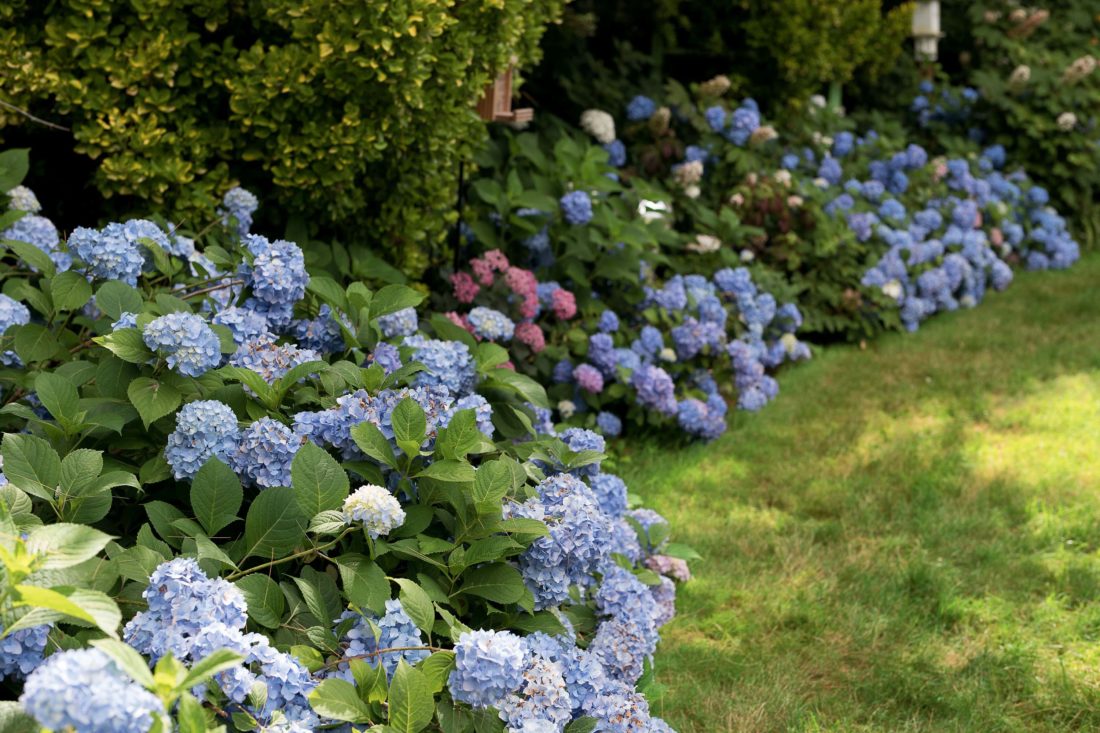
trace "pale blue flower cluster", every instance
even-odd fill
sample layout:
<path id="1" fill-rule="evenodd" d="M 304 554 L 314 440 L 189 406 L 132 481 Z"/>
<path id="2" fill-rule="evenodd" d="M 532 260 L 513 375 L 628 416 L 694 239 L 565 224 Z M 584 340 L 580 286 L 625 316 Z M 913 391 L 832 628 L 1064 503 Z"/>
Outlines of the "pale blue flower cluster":
<path id="1" fill-rule="evenodd" d="M 361 658 L 370 666 L 377 667 L 380 662 L 391 679 L 401 659 L 413 666 L 430 655 L 430 650 L 416 648 L 425 646 L 425 641 L 420 630 L 410 618 L 399 600 L 391 599 L 385 602 L 385 614 L 380 618 L 370 615 L 361 615 L 348 610 L 338 619 L 338 623 L 350 619 L 355 619 L 355 623 L 344 636 L 342 642 L 344 646 L 343 659 Z M 336 675 L 353 682 L 349 664 L 341 661 Z M 377 639 L 372 624 L 379 632 Z"/>
<path id="2" fill-rule="evenodd" d="M 239 347 L 248 342 L 270 334 L 267 319 L 262 315 L 250 309 L 234 306 L 229 306 L 217 312 L 211 319 L 212 324 L 226 326 L 231 331 L 235 345 Z"/>
<path id="3" fill-rule="evenodd" d="M 228 464 L 236 449 L 239 432 L 237 418 L 230 407 L 216 400 L 201 400 L 186 404 L 177 414 L 175 430 L 168 436 L 164 455 L 177 480 L 190 480 L 210 458 L 215 457 Z"/>
<path id="4" fill-rule="evenodd" d="M 148 347 L 166 359 L 168 366 L 186 376 L 197 377 L 218 366 L 221 359 L 220 342 L 216 333 L 202 317 L 192 313 L 175 312 L 158 317 L 146 325 L 143 331 L 143 338 Z"/>
<path id="5" fill-rule="evenodd" d="M 480 708 L 495 706 L 507 695 L 518 689 L 523 681 L 527 652 L 523 639 L 507 631 L 472 630 L 461 635 L 455 645 L 455 667 L 449 675 L 448 686 L 453 699 Z"/>
<path id="6" fill-rule="evenodd" d="M 431 339 L 418 335 L 405 338 L 402 344 L 413 349 L 411 359 L 424 365 L 426 370 L 415 374 L 414 383 L 418 386 L 443 386 L 455 395 L 463 395 L 472 391 L 477 381 L 476 364 L 466 344 L 458 341 L 447 341 Z"/>
<path id="7" fill-rule="evenodd" d="M 123 224 L 112 223 L 100 230 L 78 227 L 72 232 L 67 241 L 68 248 L 85 266 L 89 275 L 99 280 L 119 280 L 132 286 L 136 285 L 145 264 L 145 260 L 138 242 L 132 237 Z"/>
<path id="8" fill-rule="evenodd" d="M 248 369 L 260 375 L 268 384 L 272 384 L 293 368 L 302 364 L 319 360 L 322 356 L 313 350 L 299 348 L 291 343 L 277 344 L 271 334 L 263 334 L 250 341 L 243 343 L 231 357 L 229 361 L 230 365 Z"/>
<path id="9" fill-rule="evenodd" d="M 467 318 L 476 336 L 491 341 L 499 341 L 506 342 L 511 340 L 514 334 L 515 328 L 514 322 L 501 312 L 487 307 L 479 306 L 474 308 L 467 314 Z"/>
<path id="10" fill-rule="evenodd" d="M 133 681 L 103 652 L 97 649 L 81 649 L 60 652 L 51 656 L 28 677 L 20 701 L 23 708 L 43 727 L 57 731 L 72 730 L 76 733 L 147 733 L 153 725 L 154 717 L 165 712 L 159 699 Z"/>
<path id="11" fill-rule="evenodd" d="M 285 326 L 289 324 L 292 316 L 293 305 L 304 296 L 309 277 L 305 267 L 304 254 L 299 246 L 286 240 L 270 241 L 259 235 L 249 234 L 244 239 L 245 246 L 253 256 L 251 266 L 242 266 L 241 275 L 246 276 L 256 302 L 250 307 L 268 316 L 269 321 Z"/>
<path id="12" fill-rule="evenodd" d="M 230 456 L 230 465 L 245 484 L 266 488 L 278 486 L 290 486 L 291 478 L 290 474 L 291 464 L 304 439 L 289 428 L 270 417 L 263 417 L 253 423 L 241 433 L 236 449 Z"/>
<path id="13" fill-rule="evenodd" d="M 43 624 L 17 630 L 0 639 L 0 680 L 7 678 L 24 678 L 36 669 L 43 661 L 51 625 Z M 6 483 L 5 477 L 0 486 Z M 0 632 L 4 627 L 0 626 Z"/>
<path id="14" fill-rule="evenodd" d="M 60 249 L 60 238 L 56 227 L 48 218 L 28 213 L 16 221 L 7 229 L 0 232 L 0 239 L 8 239 L 25 242 L 33 245 L 49 255 L 58 271 L 66 271 L 72 267 L 72 255 Z"/>
<path id="15" fill-rule="evenodd" d="M 378 317 L 378 324 L 385 338 L 394 338 L 404 336 L 410 336 L 418 330 L 418 317 L 415 309 L 410 307 Z"/>
<path id="16" fill-rule="evenodd" d="M 221 211 L 223 222 L 228 226 L 232 223 L 230 219 L 235 220 L 236 230 L 239 236 L 243 237 L 249 233 L 252 225 L 253 215 L 259 205 L 257 197 L 250 192 L 240 187 L 233 187 L 223 197 L 223 207 Z"/>
<path id="17" fill-rule="evenodd" d="M 591 220 L 593 213 L 592 202 L 587 192 L 578 190 L 564 194 L 559 201 L 563 217 L 568 224 L 576 226 L 585 225 Z"/>
<path id="18" fill-rule="evenodd" d="M 643 95 L 637 95 L 631 99 L 626 108 L 626 113 L 628 120 L 634 122 L 647 120 L 657 111 L 657 104 L 650 98 Z"/>
<path id="19" fill-rule="evenodd" d="M 292 322 L 290 328 L 290 335 L 297 339 L 301 348 L 327 354 L 344 351 L 345 345 L 343 335 L 339 324 L 329 305 L 321 305 L 317 316 L 311 319 L 297 319 Z"/>

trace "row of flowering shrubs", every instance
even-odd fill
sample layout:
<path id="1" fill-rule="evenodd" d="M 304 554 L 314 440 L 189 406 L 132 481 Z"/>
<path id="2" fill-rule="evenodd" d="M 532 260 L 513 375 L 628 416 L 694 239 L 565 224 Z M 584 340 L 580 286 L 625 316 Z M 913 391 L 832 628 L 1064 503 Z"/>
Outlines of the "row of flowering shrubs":
<path id="1" fill-rule="evenodd" d="M 10 206 L 0 217 L 0 363 L 3 474 L 0 483 L 0 677 L 10 702 L 0 702 L 0 729 L 104 733 L 352 730 L 577 732 L 670 730 L 649 708 L 645 695 L 659 630 L 674 614 L 675 583 L 689 579 L 690 549 L 670 541 L 668 524 L 653 511 L 635 506 L 622 479 L 603 470 L 605 440 L 591 430 L 546 426 L 547 394 L 538 382 L 514 370 L 500 342 L 511 323 L 475 309 L 464 317 L 481 342 L 443 316 L 416 310 L 424 295 L 399 284 L 374 290 L 308 270 L 299 246 L 250 232 L 256 198 L 235 189 L 199 234 L 140 219 L 60 235 L 21 180 L 26 153 L 0 154 L 0 188 Z"/>
<path id="2" fill-rule="evenodd" d="M 727 403 L 757 411 L 779 391 L 771 372 L 785 362 L 811 356 L 801 337 L 857 339 L 899 326 L 911 331 L 934 313 L 976 306 L 989 290 L 1008 287 L 1015 267 L 1065 269 L 1079 258 L 1079 248 L 1044 190 L 1010 165 L 1003 147 L 966 141 L 950 155 L 934 157 L 895 126 L 857 134 L 852 123 L 820 100 L 812 100 L 805 120 L 794 120 L 784 134 L 764 122 L 755 101 L 726 102 L 729 83 L 720 77 L 692 88 L 669 85 L 667 107 L 643 95 L 632 99 L 619 122 L 606 112 L 589 109 L 579 120 L 584 134 L 552 129 L 543 135 L 509 133 L 482 157 L 483 177 L 474 183 L 475 202 L 465 229 L 473 255 L 450 276 L 452 291 L 436 305 L 478 342 L 506 345 L 515 368 L 547 385 L 558 424 L 589 427 L 613 437 L 628 424 L 666 424 L 694 437 L 713 439 L 725 431 Z M 975 90 L 938 89 L 926 81 L 912 106 L 916 129 L 948 120 L 964 125 Z"/>

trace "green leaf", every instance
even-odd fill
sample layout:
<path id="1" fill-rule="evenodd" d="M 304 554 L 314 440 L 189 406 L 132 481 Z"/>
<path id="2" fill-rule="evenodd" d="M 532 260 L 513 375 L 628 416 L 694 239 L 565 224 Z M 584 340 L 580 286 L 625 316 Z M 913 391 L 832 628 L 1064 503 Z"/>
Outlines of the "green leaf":
<path id="1" fill-rule="evenodd" d="M 499 508 L 502 500 L 512 488 L 512 473 L 505 461 L 498 459 L 484 463 L 477 469 L 471 496 L 479 510 Z"/>
<path id="2" fill-rule="evenodd" d="M 327 510 L 335 510 L 341 508 L 350 491 L 350 484 L 347 474 L 337 461 L 326 451 L 308 440 L 300 448 L 292 460 L 291 469 L 292 486 L 295 498 L 303 514 L 309 518 Z"/>
<path id="3" fill-rule="evenodd" d="M 27 242 L 5 239 L 2 244 L 24 262 L 49 277 L 55 275 L 56 267 L 47 253 L 36 246 Z"/>
<path id="4" fill-rule="evenodd" d="M 139 292 L 134 288 L 120 281 L 110 281 L 105 283 L 100 287 L 95 296 L 97 307 L 114 320 L 118 320 L 123 313 L 138 313 L 142 308 L 143 300 Z"/>
<path id="5" fill-rule="evenodd" d="M 261 491 L 249 509 L 245 524 L 245 544 L 248 549 L 244 556 L 254 556 L 272 559 L 285 556 L 304 540 L 308 518 L 301 512 L 292 489 L 288 487 L 273 487 Z"/>
<path id="6" fill-rule="evenodd" d="M 213 535 L 236 519 L 243 500 L 243 492 L 241 484 L 237 476 L 226 464 L 216 457 L 210 457 L 193 478 L 190 491 L 191 506 L 196 518 L 209 535 Z"/>
<path id="7" fill-rule="evenodd" d="M 152 360 L 154 354 L 145 344 L 140 330 L 136 328 L 124 328 L 92 340 L 100 344 L 124 361 L 135 364 L 145 364 Z"/>
<path id="8" fill-rule="evenodd" d="M 12 587 L 14 593 L 16 607 L 26 606 L 51 610 L 66 616 L 93 624 L 95 620 L 91 614 L 82 608 L 65 594 L 55 590 L 28 585 L 16 585 Z"/>
<path id="9" fill-rule="evenodd" d="M 434 699 L 429 681 L 422 672 L 408 665 L 404 660 L 400 660 L 390 685 L 388 700 L 388 722 L 390 727 L 402 733 L 417 733 L 427 727 L 434 716 Z"/>
<path id="10" fill-rule="evenodd" d="M 548 398 L 544 387 L 533 379 L 509 369 L 499 368 L 490 371 L 484 384 L 490 387 L 505 388 L 514 392 L 523 400 L 539 407 L 549 407 Z"/>
<path id="11" fill-rule="evenodd" d="M 219 649 L 204 657 L 193 665 L 181 683 L 177 686 L 177 690 L 188 690 L 197 685 L 204 683 L 220 672 L 233 668 L 241 664 L 244 660 L 243 656 L 228 649 Z"/>
<path id="12" fill-rule="evenodd" d="M 475 470 L 467 461 L 445 459 L 431 464 L 418 474 L 416 478 L 430 478 L 446 482 L 460 483 L 475 481 Z"/>
<path id="13" fill-rule="evenodd" d="M 337 510 L 328 510 L 317 514 L 311 518 L 307 531 L 312 534 L 335 535 L 346 529 L 348 525 L 343 513 Z"/>
<path id="14" fill-rule="evenodd" d="M 14 148 L 0 152 L 0 192 L 6 193 L 17 186 L 23 181 L 29 170 L 29 148 Z"/>
<path id="15" fill-rule="evenodd" d="M 383 435 L 377 426 L 370 422 L 365 421 L 351 428 L 350 435 L 357 446 L 369 457 L 391 468 L 397 468 L 397 460 L 392 446 L 388 439 Z"/>
<path id="16" fill-rule="evenodd" d="M 411 580 L 403 578 L 395 578 L 394 580 L 400 587 L 399 599 L 407 614 L 420 629 L 429 635 L 434 627 L 435 617 L 434 606 L 428 594 L 418 584 Z"/>
<path id="17" fill-rule="evenodd" d="M 436 453 L 448 459 L 461 459 L 476 449 L 484 439 L 476 424 L 476 415 L 472 409 L 464 409 L 455 413 L 446 427 L 439 431 L 436 443 Z"/>
<path id="18" fill-rule="evenodd" d="M 390 599 L 390 588 L 384 572 L 366 556 L 354 553 L 347 553 L 336 558 L 336 562 L 341 578 L 345 594 L 351 603 L 379 614 L 384 612 L 385 601 Z"/>
<path id="19" fill-rule="evenodd" d="M 32 435 L 10 433 L 3 435 L 3 442 L 0 446 L 0 453 L 3 457 L 4 473 L 10 482 L 27 493 L 51 503 L 55 502 L 55 492 L 60 479 L 61 462 L 56 452 L 44 439 Z"/>
<path id="20" fill-rule="evenodd" d="M 394 408 L 391 418 L 391 423 L 395 438 L 399 445 L 406 444 L 420 446 L 425 439 L 427 426 L 423 409 L 412 398 L 405 398 Z"/>
<path id="21" fill-rule="evenodd" d="M 418 306 L 425 298 L 424 294 L 403 285 L 387 285 L 375 293 L 370 305 L 370 311 L 369 320 L 373 320 L 381 316 L 390 314 L 406 308 Z"/>
<path id="22" fill-rule="evenodd" d="M 454 668 L 455 656 L 452 651 L 434 652 L 415 666 L 424 674 L 433 695 L 441 691 L 445 685 L 450 671 Z"/>
<path id="23" fill-rule="evenodd" d="M 50 282 L 50 293 L 56 310 L 62 312 L 68 312 L 82 309 L 92 299 L 92 289 L 86 278 L 76 272 L 68 271 L 55 275 Z"/>
<path id="24" fill-rule="evenodd" d="M 27 547 L 29 551 L 46 556 L 40 568 L 45 569 L 60 569 L 74 566 L 96 556 L 110 541 L 112 537 L 94 528 L 77 524 L 57 523 L 34 528 L 27 539 Z"/>
<path id="25" fill-rule="evenodd" d="M 595 730 L 599 722 L 596 718 L 585 716 L 575 719 L 566 726 L 564 733 L 590 733 Z"/>
<path id="26" fill-rule="evenodd" d="M 360 700 L 355 687 L 350 683 L 342 679 L 332 678 L 322 681 L 309 695 L 309 701 L 312 708 L 321 716 L 338 720 L 357 724 L 370 722 L 371 712 L 369 707 Z"/>
<path id="27" fill-rule="evenodd" d="M 98 639 L 90 642 L 92 646 L 107 654 L 123 672 L 144 688 L 151 689 L 155 684 L 153 676 L 145 659 L 131 646 L 121 641 L 114 639 Z"/>
<path id="28" fill-rule="evenodd" d="M 225 379 L 237 381 L 250 388 L 260 401 L 267 404 L 272 400 L 273 390 L 266 382 L 260 374 L 249 369 L 232 366 L 224 366 L 216 372 Z"/>
<path id="29" fill-rule="evenodd" d="M 189 692 L 184 692 L 179 698 L 177 711 L 178 733 L 204 733 L 208 730 L 203 705 Z"/>
<path id="30" fill-rule="evenodd" d="M 499 604 L 508 604 L 517 603 L 524 595 L 525 586 L 519 571 L 510 565 L 503 563 L 495 563 L 474 569 L 463 575 L 463 584 L 458 592 L 470 595 L 478 596 Z"/>
<path id="31" fill-rule="evenodd" d="M 69 453 L 62 461 L 59 481 L 62 490 L 58 498 L 72 499 L 96 495 L 101 493 L 105 490 L 99 485 L 100 474 L 103 468 L 103 457 L 100 451 L 85 449 L 78 449 Z"/>
<path id="32" fill-rule="evenodd" d="M 132 381 L 127 389 L 127 394 L 131 402 L 140 415 L 146 429 L 158 419 L 173 412 L 181 404 L 182 398 L 181 392 L 165 382 L 145 377 L 141 377 Z"/>
<path id="33" fill-rule="evenodd" d="M 285 611 L 285 598 L 279 586 L 269 577 L 258 573 L 254 573 L 237 580 L 234 584 L 243 594 L 247 604 L 248 614 L 256 623 L 271 629 L 277 629 L 283 621 L 282 617 Z"/>
<path id="34" fill-rule="evenodd" d="M 53 417 L 59 421 L 76 421 L 79 405 L 79 396 L 76 386 L 68 379 L 56 373 L 42 372 L 35 379 L 34 388 L 43 404 Z"/>
<path id="35" fill-rule="evenodd" d="M 14 333 L 14 345 L 17 355 L 27 364 L 45 361 L 55 356 L 60 349 L 60 345 L 52 332 L 40 325 L 32 323 L 9 329 L 4 335 L 10 335 Z"/>

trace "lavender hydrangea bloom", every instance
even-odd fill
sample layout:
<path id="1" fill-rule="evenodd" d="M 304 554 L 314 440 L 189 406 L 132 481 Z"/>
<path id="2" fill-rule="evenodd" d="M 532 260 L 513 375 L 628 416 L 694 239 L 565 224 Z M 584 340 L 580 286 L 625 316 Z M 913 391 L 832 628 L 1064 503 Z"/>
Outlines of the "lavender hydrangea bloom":
<path id="1" fill-rule="evenodd" d="M 586 392 L 593 394 L 598 394 L 603 391 L 604 385 L 603 375 L 597 368 L 589 364 L 579 364 L 573 371 L 573 377 L 579 387 Z"/>
<path id="2" fill-rule="evenodd" d="M 591 199 L 585 191 L 576 190 L 563 195 L 560 200 L 561 211 L 566 222 L 574 226 L 585 225 L 591 220 L 593 214 Z"/>
<path id="3" fill-rule="evenodd" d="M 201 317 L 193 313 L 175 312 L 158 317 L 145 326 L 143 333 L 144 342 L 152 350 L 166 358 L 168 366 L 187 376 L 197 377 L 218 366 L 221 360 L 220 343 L 217 335 Z"/>
<path id="4" fill-rule="evenodd" d="M 385 374 L 388 375 L 401 368 L 402 364 L 398 347 L 383 341 L 377 344 L 368 358 L 366 366 L 370 364 L 377 364 L 382 367 Z"/>
<path id="5" fill-rule="evenodd" d="M 168 436 L 164 455 L 177 480 L 190 480 L 211 457 L 216 457 L 227 463 L 231 454 L 235 451 L 239 432 L 236 416 L 228 406 L 216 400 L 201 400 L 186 404 L 176 415 L 176 429 Z"/>
<path id="6" fill-rule="evenodd" d="M 146 733 L 152 727 L 155 715 L 164 713 L 163 705 L 157 697 L 144 689 L 118 668 L 107 654 L 97 649 L 80 649 L 60 652 L 51 656 L 29 676 L 20 699 L 21 706 L 41 725 L 52 730 L 72 729 L 81 733 Z"/>
<path id="7" fill-rule="evenodd" d="M 507 631 L 472 630 L 461 635 L 455 645 L 455 667 L 449 676 L 448 687 L 454 699 L 479 708 L 496 706 L 509 694 L 517 690 L 522 685 L 525 666 L 526 649 L 523 639 Z"/>
<path id="8" fill-rule="evenodd" d="M 620 321 L 617 315 L 613 310 L 607 309 L 602 312 L 597 325 L 598 330 L 603 333 L 612 333 L 618 330 L 620 325 Z"/>
<path id="9" fill-rule="evenodd" d="M 675 386 L 670 376 L 662 368 L 651 365 L 642 365 L 632 374 L 631 383 L 636 390 L 638 403 L 663 415 L 670 416 L 676 414 L 677 406 L 675 395 Z"/>
<path id="10" fill-rule="evenodd" d="M 241 435 L 236 450 L 230 457 L 231 466 L 244 483 L 264 488 L 279 486 L 290 486 L 290 469 L 293 458 L 302 443 L 302 439 L 284 425 L 269 417 L 264 417 L 251 424 Z"/>

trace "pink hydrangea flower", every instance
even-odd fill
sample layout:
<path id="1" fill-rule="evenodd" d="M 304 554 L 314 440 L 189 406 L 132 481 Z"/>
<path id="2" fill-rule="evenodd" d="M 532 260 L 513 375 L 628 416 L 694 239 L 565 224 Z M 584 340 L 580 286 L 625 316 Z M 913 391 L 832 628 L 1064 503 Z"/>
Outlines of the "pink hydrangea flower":
<path id="1" fill-rule="evenodd" d="M 990 230 L 989 235 L 990 242 L 995 246 L 999 246 L 1003 244 L 1004 240 L 1004 235 L 1000 228 L 995 227 Z"/>
<path id="2" fill-rule="evenodd" d="M 552 293 L 552 300 L 553 312 L 559 319 L 566 320 L 573 318 L 576 314 L 577 310 L 575 296 L 571 292 L 564 289 L 558 289 Z"/>
<path id="3" fill-rule="evenodd" d="M 461 303 L 472 303 L 480 291 L 480 287 L 467 272 L 459 272 L 451 275 L 451 281 L 454 291 L 454 297 Z"/>
<path id="4" fill-rule="evenodd" d="M 537 279 L 532 271 L 516 267 L 509 267 L 505 276 L 506 283 L 511 290 L 523 300 L 520 306 L 520 315 L 524 318 L 534 318 L 539 308 Z"/>
<path id="5" fill-rule="evenodd" d="M 510 360 L 499 365 L 498 368 L 511 370 L 512 371 L 516 370 L 514 363 Z"/>
<path id="6" fill-rule="evenodd" d="M 471 333 L 473 333 L 473 329 L 465 315 L 461 315 L 453 311 L 451 311 L 444 314 L 452 323 L 461 327 Z"/>
<path id="7" fill-rule="evenodd" d="M 545 347 L 545 335 L 542 330 L 537 324 L 524 322 L 516 325 L 514 336 L 517 340 L 530 348 L 533 352 L 538 353 L 542 351 Z"/>
<path id="8" fill-rule="evenodd" d="M 573 371 L 573 376 L 580 388 L 592 394 L 597 394 L 603 391 L 604 385 L 603 377 L 599 370 L 588 364 L 579 364 Z"/>
<path id="9" fill-rule="evenodd" d="M 478 282 L 482 285 L 488 287 L 493 285 L 494 281 L 493 269 L 489 262 L 483 259 L 474 258 L 470 260 L 470 265 Z"/>
<path id="10" fill-rule="evenodd" d="M 691 573 L 689 568 L 687 562 L 682 559 L 663 555 L 654 555 L 647 558 L 645 562 L 647 567 L 655 572 L 672 578 L 679 581 L 685 582 L 691 579 Z"/>
<path id="11" fill-rule="evenodd" d="M 485 253 L 483 258 L 489 265 L 493 269 L 500 272 L 506 271 L 509 267 L 509 262 L 506 256 L 498 249 L 494 249 Z"/>

